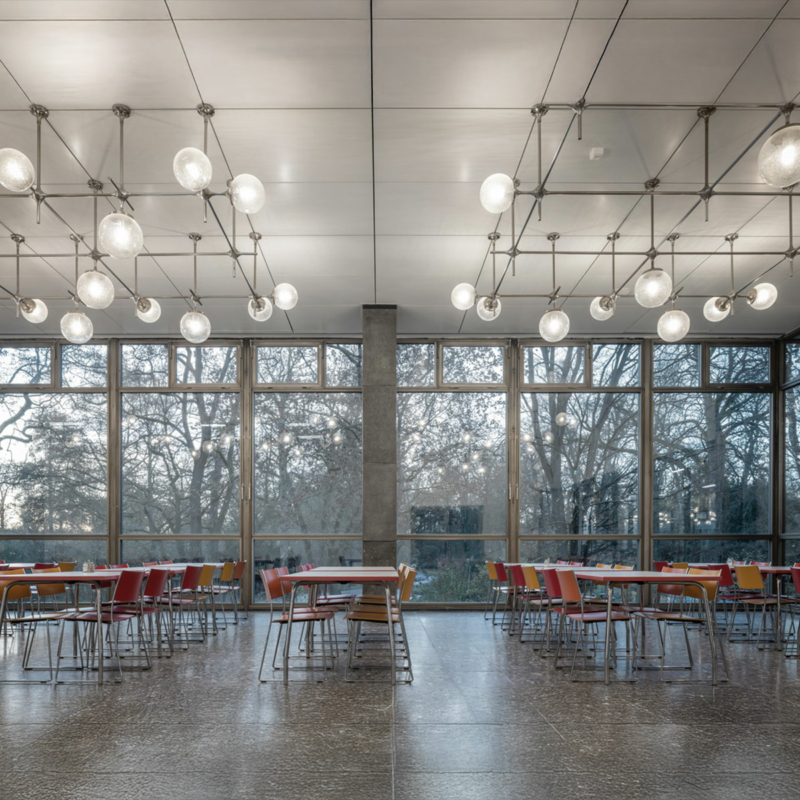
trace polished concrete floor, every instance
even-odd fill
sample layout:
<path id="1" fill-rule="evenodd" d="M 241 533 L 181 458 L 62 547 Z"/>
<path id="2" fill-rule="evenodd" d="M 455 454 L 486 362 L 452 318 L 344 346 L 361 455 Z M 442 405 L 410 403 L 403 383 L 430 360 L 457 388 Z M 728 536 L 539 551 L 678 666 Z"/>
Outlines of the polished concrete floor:
<path id="1" fill-rule="evenodd" d="M 259 684 L 255 676 L 266 627 L 263 613 L 170 660 L 162 659 L 148 672 L 127 675 L 124 684 L 97 687 L 0 686 L 0 797 L 18 800 L 184 800 L 307 800 L 438 800 L 638 798 L 796 798 L 800 796 L 800 663 L 746 644 L 730 645 L 731 681 L 715 690 L 706 684 L 663 684 L 650 672 L 638 685 L 573 683 L 528 646 L 511 639 L 473 612 L 408 612 L 407 623 L 415 669 L 414 685 L 345 684 L 339 671 L 325 683 Z M 16 643 L 0 640 L 0 665 L 17 664 Z"/>

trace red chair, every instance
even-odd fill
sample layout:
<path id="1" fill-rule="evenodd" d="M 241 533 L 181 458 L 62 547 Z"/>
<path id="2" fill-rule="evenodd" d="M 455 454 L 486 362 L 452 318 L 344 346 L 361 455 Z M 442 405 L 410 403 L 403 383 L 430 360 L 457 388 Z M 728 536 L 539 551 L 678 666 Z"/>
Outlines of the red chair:
<path id="1" fill-rule="evenodd" d="M 668 561 L 654 561 L 653 566 L 653 570 L 657 572 L 661 572 L 664 568 L 668 566 Z"/>
<path id="2" fill-rule="evenodd" d="M 498 581 L 498 590 L 496 594 L 492 615 L 492 623 L 496 626 L 496 615 L 498 603 L 501 595 L 506 597 L 503 615 L 504 618 L 505 614 L 505 609 L 507 608 L 509 599 L 509 578 L 506 571 L 505 566 L 502 562 L 494 562 L 494 565 Z"/>
<path id="3" fill-rule="evenodd" d="M 85 624 L 89 626 L 100 624 L 115 626 L 113 639 L 109 638 L 112 643 L 112 650 L 116 655 L 119 674 L 122 680 L 122 671 L 119 647 L 119 623 L 137 619 L 138 635 L 147 663 L 147 668 L 150 667 L 149 655 L 142 631 L 141 618 L 134 613 L 118 609 L 115 605 L 98 617 L 97 611 L 64 613 L 60 620 Z M 127 570 L 122 572 L 114 587 L 112 601 L 119 605 L 140 605 L 144 573 L 140 571 Z M 62 624 L 56 661 L 55 681 L 57 682 L 64 634 L 66 625 Z M 90 650 L 89 657 L 90 665 L 95 657 L 104 658 L 104 653 L 97 654 Z M 85 638 L 93 649 L 96 638 L 93 634 Z"/>
<path id="4" fill-rule="evenodd" d="M 570 566 L 582 567 L 584 565 L 582 561 L 573 561 L 569 562 Z"/>
<path id="5" fill-rule="evenodd" d="M 158 562 L 156 561 L 145 561 L 147 562 L 143 562 L 142 566 L 145 567 L 153 567 L 158 566 Z"/>
<path id="6" fill-rule="evenodd" d="M 190 564 L 186 566 L 179 589 L 175 590 L 168 589 L 168 593 L 161 596 L 158 602 L 168 607 L 171 621 L 171 631 L 173 639 L 177 636 L 183 636 L 185 642 L 191 642 L 205 641 L 205 615 L 200 609 L 200 602 L 205 599 L 199 594 L 199 584 L 203 566 Z M 191 638 L 188 627 L 192 624 L 192 611 L 196 612 L 200 635 Z M 188 612 L 189 621 L 184 613 L 185 608 Z M 177 613 L 177 634 L 175 617 Z"/>
<path id="7" fill-rule="evenodd" d="M 58 564 L 54 562 L 44 562 L 40 563 L 35 563 L 32 570 L 39 570 L 50 569 L 54 567 L 58 567 Z"/>
<path id="8" fill-rule="evenodd" d="M 162 560 L 158 562 L 160 566 L 161 565 L 172 565 L 174 561 L 170 560 Z"/>
<path id="9" fill-rule="evenodd" d="M 162 639 L 161 626 L 161 601 L 167 591 L 167 585 L 170 573 L 168 569 L 161 569 L 153 568 L 150 572 L 144 587 L 141 602 L 133 605 L 123 605 L 115 608 L 115 610 L 134 614 L 148 619 L 150 638 L 151 642 L 153 637 L 152 619 L 155 615 L 158 657 L 161 657 L 161 643 Z M 169 658 L 173 651 L 173 642 L 169 626 L 167 626 L 167 639 L 169 646 Z"/>
<path id="10" fill-rule="evenodd" d="M 771 566 L 771 562 L 750 561 L 751 565 L 761 567 L 769 567 Z"/>
<path id="11" fill-rule="evenodd" d="M 570 564 L 569 560 L 558 559 L 556 563 L 557 565 L 564 566 L 569 566 Z"/>
<path id="12" fill-rule="evenodd" d="M 130 568 L 128 563 L 124 563 L 122 564 L 112 565 L 111 569 L 126 569 Z"/>
<path id="13" fill-rule="evenodd" d="M 792 606 L 790 632 L 795 634 L 794 645 L 794 651 L 790 652 L 787 646 L 785 653 L 787 658 L 796 658 L 800 657 L 800 629 L 795 623 L 795 619 L 798 603 L 800 603 L 800 564 L 796 563 L 791 568 L 791 576 L 795 593 L 793 599 Z"/>

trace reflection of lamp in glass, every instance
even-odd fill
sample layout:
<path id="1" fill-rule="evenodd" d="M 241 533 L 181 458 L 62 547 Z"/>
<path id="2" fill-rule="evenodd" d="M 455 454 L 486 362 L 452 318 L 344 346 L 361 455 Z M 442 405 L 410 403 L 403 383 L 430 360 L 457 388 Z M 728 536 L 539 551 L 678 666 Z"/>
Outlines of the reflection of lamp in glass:
<path id="1" fill-rule="evenodd" d="M 466 462 L 465 462 L 461 464 L 461 468 L 463 472 L 465 472 L 469 471 L 470 467 L 470 463 Z"/>
<path id="2" fill-rule="evenodd" d="M 548 444 L 552 444 L 554 440 L 554 434 L 550 431 L 548 431 L 544 433 L 543 438 L 544 442 Z"/>
<path id="3" fill-rule="evenodd" d="M 529 443 L 530 444 L 526 444 L 525 448 L 526 452 L 530 454 L 535 452 L 535 448 L 534 445 Z"/>
<path id="4" fill-rule="evenodd" d="M 340 444 L 344 441 L 344 436 L 338 431 L 333 435 L 332 440 L 334 444 Z"/>
<path id="5" fill-rule="evenodd" d="M 470 431 L 466 431 L 463 435 L 462 438 L 463 442 L 468 443 L 472 441 L 473 437 L 472 433 Z"/>
<path id="6" fill-rule="evenodd" d="M 574 429 L 578 427 L 579 422 L 577 418 L 573 416 L 570 416 L 568 420 L 567 425 L 570 429 Z"/>
<path id="7" fill-rule="evenodd" d="M 478 474 L 483 475 L 486 473 L 486 467 L 482 465 L 478 467 L 477 472 Z"/>
<path id="8" fill-rule="evenodd" d="M 220 445 L 226 448 L 230 446 L 232 442 L 232 436 L 229 434 L 223 434 L 220 439 Z"/>
<path id="9" fill-rule="evenodd" d="M 561 427 L 566 426 L 568 422 L 568 415 L 564 412 L 560 412 L 556 415 L 555 420 L 556 424 Z"/>
<path id="10" fill-rule="evenodd" d="M 284 431 L 280 436 L 280 440 L 281 444 L 285 445 L 289 445 L 293 444 L 294 440 L 294 435 L 289 431 Z"/>
<path id="11" fill-rule="evenodd" d="M 191 457 L 195 460 L 199 459 L 200 455 L 201 455 L 199 450 L 192 448 L 190 452 Z"/>
<path id="12" fill-rule="evenodd" d="M 330 416 L 327 420 L 327 427 L 332 430 L 338 427 L 339 423 L 338 419 L 334 416 Z"/>

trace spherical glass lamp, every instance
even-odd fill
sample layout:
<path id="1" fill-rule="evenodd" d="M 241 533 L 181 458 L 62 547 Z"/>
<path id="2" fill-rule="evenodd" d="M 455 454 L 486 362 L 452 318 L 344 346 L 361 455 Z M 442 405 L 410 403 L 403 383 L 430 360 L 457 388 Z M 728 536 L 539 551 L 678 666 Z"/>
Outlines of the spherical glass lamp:
<path id="1" fill-rule="evenodd" d="M 108 307 L 113 301 L 115 297 L 115 290 L 112 282 L 107 276 L 96 269 L 92 269 L 80 275 L 77 282 L 77 294 L 81 301 L 88 307 L 94 309 L 103 309 Z"/>
<path id="2" fill-rule="evenodd" d="M 598 296 L 593 299 L 590 305 L 590 312 L 592 317 L 599 321 L 604 321 L 612 317 L 615 312 L 615 303 L 614 299 L 608 296 Z"/>
<path id="3" fill-rule="evenodd" d="M 76 344 L 81 344 L 85 343 L 91 339 L 93 335 L 93 324 L 86 314 L 79 310 L 74 310 L 66 314 L 62 317 L 60 325 L 62 334 L 69 342 Z"/>
<path id="4" fill-rule="evenodd" d="M 98 229 L 98 237 L 101 248 L 111 256 L 120 259 L 130 259 L 135 257 L 142 251 L 144 244 L 142 230 L 134 218 L 123 212 L 108 214 L 101 222 Z"/>
<path id="5" fill-rule="evenodd" d="M 161 309 L 160 305 L 155 299 L 149 298 L 140 298 L 136 301 L 135 308 L 135 313 L 137 318 L 146 323 L 154 323 L 161 317 Z"/>
<path id="6" fill-rule="evenodd" d="M 31 188 L 35 180 L 35 170 L 33 165 L 24 153 L 12 148 L 1 148 L 0 153 L 0 184 L 11 192 L 25 192 Z"/>
<path id="7" fill-rule="evenodd" d="M 677 309 L 671 309 L 663 314 L 658 321 L 657 330 L 659 335 L 664 341 L 671 342 L 677 342 L 684 338 L 688 332 L 690 327 L 690 318 L 684 311 Z"/>
<path id="8" fill-rule="evenodd" d="M 644 272 L 636 282 L 634 290 L 635 299 L 640 305 L 646 308 L 653 308 L 663 305 L 669 298 L 672 292 L 672 281 L 669 275 L 662 270 L 653 267 Z"/>
<path id="9" fill-rule="evenodd" d="M 33 298 L 24 298 L 20 303 L 20 309 L 23 317 L 29 322 L 36 324 L 43 322 L 48 318 L 48 308 L 42 300 Z"/>
<path id="10" fill-rule="evenodd" d="M 758 167 L 760 176 L 765 183 L 776 188 L 784 188 L 800 182 L 800 124 L 789 124 L 774 132 L 763 145 L 758 156 Z"/>
<path id="11" fill-rule="evenodd" d="M 295 307 L 298 301 L 298 293 L 295 287 L 287 283 L 282 283 L 275 286 L 272 295 L 273 302 L 279 309 L 287 311 Z"/>
<path id="12" fill-rule="evenodd" d="M 251 298 L 248 303 L 248 312 L 251 318 L 257 321 L 266 321 L 271 317 L 273 310 L 273 306 L 269 299 L 262 297 Z"/>
<path id="13" fill-rule="evenodd" d="M 456 309 L 464 311 L 468 310 L 474 305 L 477 294 L 473 285 L 468 283 L 461 283 L 454 288 L 451 294 L 451 302 Z"/>
<path id="14" fill-rule="evenodd" d="M 567 424 L 570 429 L 574 429 L 578 427 L 579 421 L 576 417 L 572 416 L 570 416 L 568 420 Z"/>
<path id="15" fill-rule="evenodd" d="M 548 444 L 552 444 L 555 438 L 553 433 L 550 431 L 548 431 L 544 433 L 543 438 L 544 442 Z"/>
<path id="16" fill-rule="evenodd" d="M 209 337 L 211 330 L 210 320 L 202 312 L 195 310 L 185 313 L 180 322 L 180 329 L 181 333 L 187 341 L 196 344 L 202 343 Z"/>
<path id="17" fill-rule="evenodd" d="M 477 314 L 479 318 L 485 321 L 492 321 L 500 315 L 502 309 L 501 300 L 487 296 L 478 299 L 476 307 Z"/>
<path id="18" fill-rule="evenodd" d="M 255 214 L 263 207 L 266 198 L 264 186 L 259 179 L 252 175 L 244 173 L 235 177 L 230 184 L 230 195 L 232 203 L 237 210 L 246 214 Z"/>
<path id="19" fill-rule="evenodd" d="M 777 289 L 773 284 L 765 282 L 754 286 L 747 295 L 747 301 L 755 310 L 765 310 L 769 308 L 776 302 L 778 295 Z"/>
<path id="20" fill-rule="evenodd" d="M 208 187 L 212 178 L 212 165 L 207 156 L 199 149 L 192 147 L 187 147 L 180 150 L 176 155 L 173 161 L 173 172 L 178 183 L 189 192 L 197 193 Z"/>
<path id="21" fill-rule="evenodd" d="M 482 205 L 489 213 L 498 214 L 507 210 L 513 203 L 516 187 L 513 179 L 507 175 L 500 173 L 496 173 L 485 179 L 480 190 L 480 201 Z"/>
<path id="22" fill-rule="evenodd" d="M 570 325 L 570 320 L 566 313 L 559 309 L 549 309 L 542 317 L 539 323 L 539 332 L 543 339 L 549 342 L 557 342 L 562 340 L 569 333 Z"/>
<path id="23" fill-rule="evenodd" d="M 730 312 L 731 304 L 729 297 L 712 297 L 704 303 L 703 313 L 705 318 L 711 322 L 718 322 L 727 317 Z"/>
<path id="24" fill-rule="evenodd" d="M 568 415 L 564 412 L 559 412 L 555 418 L 556 425 L 563 427 L 567 425 L 568 421 Z"/>

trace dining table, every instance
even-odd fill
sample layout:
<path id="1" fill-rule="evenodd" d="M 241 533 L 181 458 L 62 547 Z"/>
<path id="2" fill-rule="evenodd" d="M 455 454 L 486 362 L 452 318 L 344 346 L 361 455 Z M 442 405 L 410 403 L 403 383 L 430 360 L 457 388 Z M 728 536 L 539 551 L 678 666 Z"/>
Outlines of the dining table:
<path id="1" fill-rule="evenodd" d="M 288 685 L 289 677 L 289 657 L 291 636 L 297 591 L 300 586 L 317 587 L 330 584 L 381 584 L 385 593 L 387 618 L 390 622 L 389 640 L 391 663 L 391 684 L 396 685 L 395 643 L 392 628 L 392 588 L 396 586 L 399 580 L 399 573 L 395 567 L 367 567 L 361 566 L 345 567 L 341 566 L 323 567 L 278 576 L 281 581 L 291 586 L 291 591 L 283 655 L 283 682 Z"/>

